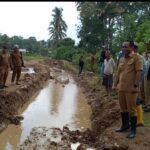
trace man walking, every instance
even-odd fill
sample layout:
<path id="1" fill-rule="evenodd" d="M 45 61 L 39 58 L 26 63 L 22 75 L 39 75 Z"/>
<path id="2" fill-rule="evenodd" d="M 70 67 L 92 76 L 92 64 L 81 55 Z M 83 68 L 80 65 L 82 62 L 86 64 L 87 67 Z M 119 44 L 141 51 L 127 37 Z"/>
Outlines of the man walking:
<path id="1" fill-rule="evenodd" d="M 15 80 L 16 77 L 16 85 L 19 85 L 19 81 L 21 74 L 21 67 L 26 67 L 24 65 L 23 56 L 22 58 L 22 53 L 19 52 L 19 47 L 17 46 L 15 46 L 11 55 L 10 54 L 11 62 L 11 67 L 13 71 L 12 76 L 11 82 L 13 83 Z"/>
<path id="2" fill-rule="evenodd" d="M 78 76 L 82 73 L 84 65 L 84 63 L 83 56 L 81 56 L 79 60 L 79 72 Z"/>

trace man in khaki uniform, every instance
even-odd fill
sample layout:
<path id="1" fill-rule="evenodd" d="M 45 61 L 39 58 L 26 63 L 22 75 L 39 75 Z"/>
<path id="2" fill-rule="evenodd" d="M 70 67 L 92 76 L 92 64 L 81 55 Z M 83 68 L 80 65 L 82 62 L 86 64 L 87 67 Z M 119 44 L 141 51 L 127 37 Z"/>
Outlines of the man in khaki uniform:
<path id="1" fill-rule="evenodd" d="M 11 60 L 11 69 L 13 70 L 11 82 L 13 83 L 15 80 L 16 77 L 16 84 L 19 85 L 19 81 L 21 74 L 21 67 L 26 67 L 24 66 L 24 62 L 22 56 L 22 55 L 19 51 L 19 47 L 15 46 L 13 50 L 13 51 L 10 56 Z"/>
<path id="2" fill-rule="evenodd" d="M 3 46 L 3 49 L 0 55 L 0 88 L 2 89 L 8 86 L 4 85 L 6 84 L 7 76 L 8 78 L 9 66 L 10 62 L 9 61 L 10 58 L 8 53 L 7 52 L 7 47 L 5 46 Z"/>
<path id="3" fill-rule="evenodd" d="M 120 107 L 121 111 L 122 125 L 120 129 L 116 130 L 116 132 L 123 132 L 129 129 L 129 117 L 130 115 L 130 119 L 131 129 L 127 137 L 128 138 L 134 138 L 136 134 L 137 115 L 136 104 L 137 97 L 140 89 L 139 90 L 139 85 L 141 77 L 141 73 L 143 69 L 143 63 L 141 57 L 135 53 L 132 53 L 132 47 L 130 42 L 124 42 L 123 45 L 124 53 L 124 57 L 120 60 L 116 76 L 116 80 L 114 84 L 114 90 L 117 86 L 118 91 L 118 95 Z"/>

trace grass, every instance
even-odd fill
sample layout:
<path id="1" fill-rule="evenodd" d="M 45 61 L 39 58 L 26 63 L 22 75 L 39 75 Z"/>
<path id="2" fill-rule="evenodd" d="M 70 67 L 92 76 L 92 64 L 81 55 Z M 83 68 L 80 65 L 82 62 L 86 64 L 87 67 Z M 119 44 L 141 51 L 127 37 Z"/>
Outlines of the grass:
<path id="1" fill-rule="evenodd" d="M 69 62 L 64 60 L 63 61 L 63 65 L 66 70 L 72 71 L 72 72 L 77 74 L 78 73 L 78 69 L 73 65 Z"/>
<path id="2" fill-rule="evenodd" d="M 36 54 L 29 54 L 31 55 L 27 54 L 24 54 L 23 57 L 25 61 L 36 60 L 42 60 L 44 57 L 40 55 Z"/>
<path id="3" fill-rule="evenodd" d="M 148 127 L 150 127 L 150 113 L 149 112 L 145 112 L 144 115 L 144 125 Z"/>

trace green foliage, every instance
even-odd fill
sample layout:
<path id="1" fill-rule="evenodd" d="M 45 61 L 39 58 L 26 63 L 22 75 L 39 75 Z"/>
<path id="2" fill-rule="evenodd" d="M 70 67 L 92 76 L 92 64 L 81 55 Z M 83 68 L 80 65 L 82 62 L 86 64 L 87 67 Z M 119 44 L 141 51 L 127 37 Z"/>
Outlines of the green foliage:
<path id="1" fill-rule="evenodd" d="M 150 127 L 150 114 L 148 113 L 144 113 L 144 122 L 145 126 Z"/>
<path id="2" fill-rule="evenodd" d="M 78 37 L 82 38 L 81 39 L 79 46 L 86 50 L 88 52 L 92 52 L 92 51 L 97 49 L 103 45 L 106 44 L 113 53 L 115 55 L 116 52 L 120 50 L 122 42 L 126 41 L 127 40 L 134 40 L 138 37 L 142 35 L 142 38 L 144 35 L 144 39 L 143 41 L 150 39 L 149 36 L 149 32 L 150 28 L 149 23 L 144 24 L 143 26 L 147 26 L 147 34 L 146 32 L 137 34 L 138 30 L 140 30 L 139 27 L 141 24 L 145 23 L 146 20 L 150 20 L 150 2 L 121 2 L 118 1 L 114 2 L 76 2 L 77 9 L 80 13 L 80 18 L 81 24 L 77 27 L 78 33 Z M 143 44 L 140 44 L 140 48 L 144 49 L 143 48 Z M 143 42 L 139 40 L 138 40 L 138 42 Z"/>
<path id="3" fill-rule="evenodd" d="M 42 56 L 38 54 L 31 54 L 27 53 L 29 54 L 23 54 L 24 61 L 25 60 L 27 61 L 32 60 L 39 60 L 43 59 L 43 56 Z"/>
<path id="4" fill-rule="evenodd" d="M 64 38 L 66 39 L 62 39 L 59 43 L 56 48 L 51 51 L 52 53 L 51 52 L 51 57 L 57 59 L 63 59 L 68 61 L 72 61 L 72 58 L 75 53 L 76 53 L 76 49 L 74 45 L 75 43 L 75 41 L 70 38 Z"/>
<path id="5" fill-rule="evenodd" d="M 35 37 L 30 37 L 27 39 L 23 39 L 23 37 L 19 36 L 8 37 L 5 33 L 4 35 L 0 34 L 0 47 L 1 49 L 4 45 L 8 47 L 8 51 L 12 51 L 13 48 L 15 44 L 20 45 L 18 46 L 22 49 L 26 49 L 28 52 L 28 53 L 32 54 L 36 54 L 44 56 L 50 56 L 50 48 L 48 48 L 48 43 L 50 43 L 50 41 L 46 41 L 42 40 L 41 41 L 37 41 Z"/>
<path id="6" fill-rule="evenodd" d="M 75 41 L 70 38 L 67 38 L 63 39 L 59 42 L 58 47 L 62 45 L 65 46 L 74 47 L 75 43 Z"/>
<path id="7" fill-rule="evenodd" d="M 150 40 L 150 20 L 145 20 L 143 23 L 138 26 L 135 39 L 139 44 L 139 49 L 141 53 L 145 51 L 146 49 L 145 44 L 144 43 L 149 40 Z"/>
<path id="8" fill-rule="evenodd" d="M 63 19 L 62 18 L 62 13 L 63 9 L 62 8 L 58 8 L 56 7 L 51 11 L 55 12 L 51 15 L 53 16 L 53 21 L 51 21 L 48 28 L 50 36 L 50 40 L 51 39 L 53 43 L 52 46 L 54 47 L 58 45 L 59 41 L 65 37 L 66 37 L 67 25 Z"/>
<path id="9" fill-rule="evenodd" d="M 43 48 L 40 53 L 42 56 L 50 56 L 50 52 L 49 54 L 50 50 L 47 48 Z"/>
<path id="10" fill-rule="evenodd" d="M 72 58 L 74 51 L 75 50 L 70 47 L 65 46 L 61 46 L 55 49 L 56 52 L 55 53 L 55 58 L 58 59 L 66 59 L 64 60 L 72 61 Z"/>
<path id="11" fill-rule="evenodd" d="M 77 74 L 78 73 L 78 69 L 73 65 L 69 62 L 64 60 L 63 61 L 63 65 L 66 70 L 72 71 L 72 72 Z"/>

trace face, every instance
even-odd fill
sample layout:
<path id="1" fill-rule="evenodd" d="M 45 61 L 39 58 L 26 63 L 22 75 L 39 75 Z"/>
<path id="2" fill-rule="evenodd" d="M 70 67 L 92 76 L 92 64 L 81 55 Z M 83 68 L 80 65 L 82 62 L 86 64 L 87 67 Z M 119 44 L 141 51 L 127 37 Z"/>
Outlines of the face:
<path id="1" fill-rule="evenodd" d="M 122 46 L 122 48 L 124 52 L 125 57 L 129 57 L 130 53 L 131 53 L 131 49 L 129 45 L 129 42 L 124 42 Z"/>

